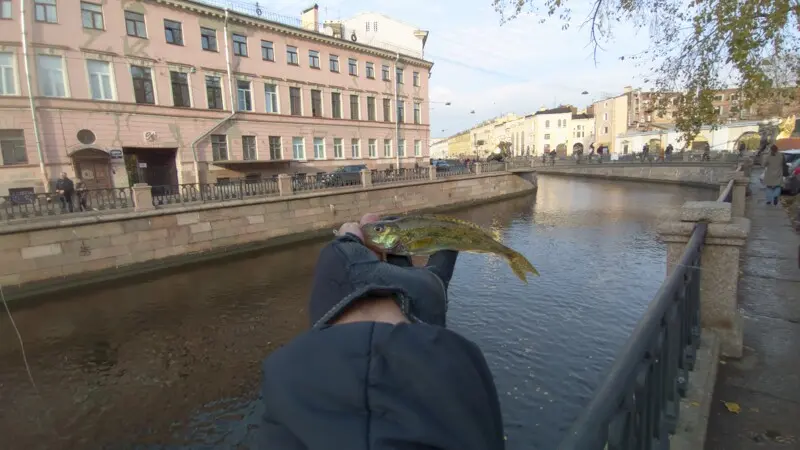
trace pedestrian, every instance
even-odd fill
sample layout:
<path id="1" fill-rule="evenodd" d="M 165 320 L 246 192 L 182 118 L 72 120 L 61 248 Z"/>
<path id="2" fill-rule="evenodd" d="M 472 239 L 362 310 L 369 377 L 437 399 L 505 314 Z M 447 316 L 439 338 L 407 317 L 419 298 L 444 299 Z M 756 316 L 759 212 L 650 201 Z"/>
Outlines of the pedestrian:
<path id="1" fill-rule="evenodd" d="M 671 143 L 669 144 L 668 144 L 665 150 L 665 155 L 666 161 L 671 161 L 671 157 L 674 150 L 674 149 Z"/>
<path id="2" fill-rule="evenodd" d="M 80 176 L 75 184 L 75 189 L 78 200 L 79 206 L 80 211 L 88 211 L 89 209 L 87 204 L 88 202 L 88 191 L 85 183 Z"/>
<path id="3" fill-rule="evenodd" d="M 73 196 L 75 191 L 74 184 L 68 177 L 66 172 L 62 172 L 60 178 L 56 181 L 55 188 L 56 192 L 59 196 L 62 212 L 66 212 L 67 210 L 71 213 L 74 209 L 73 204 Z"/>
<path id="4" fill-rule="evenodd" d="M 261 424 L 259 448 L 290 450 L 346 449 L 351 450 L 426 449 L 455 450 L 502 450 L 505 446 L 502 419 L 496 387 L 483 354 L 474 343 L 446 328 L 447 291 L 458 253 L 446 250 L 431 254 L 426 267 L 412 267 L 410 258 L 377 254 L 365 246 L 360 226 L 378 220 L 377 215 L 367 214 L 359 222 L 341 225 L 337 237 L 321 249 L 315 270 L 308 307 L 311 329 L 272 353 L 263 363 L 262 400 L 265 406 Z"/>
<path id="5" fill-rule="evenodd" d="M 763 182 L 766 187 L 766 204 L 771 205 L 778 205 L 778 200 L 780 196 L 784 176 L 787 172 L 787 168 L 783 154 L 778 152 L 778 147 L 773 143 L 769 148 L 769 152 L 763 157 L 762 166 L 764 167 Z"/>

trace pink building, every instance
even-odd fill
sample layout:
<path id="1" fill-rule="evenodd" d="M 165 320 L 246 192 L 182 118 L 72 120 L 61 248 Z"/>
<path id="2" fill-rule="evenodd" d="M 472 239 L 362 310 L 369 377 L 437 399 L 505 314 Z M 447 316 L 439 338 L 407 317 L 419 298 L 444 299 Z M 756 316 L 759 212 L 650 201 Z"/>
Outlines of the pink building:
<path id="1" fill-rule="evenodd" d="M 295 27 L 186 0 L 154 0 L 95 2 L 75 0 L 22 0 L 0 0 L 0 196 L 26 189 L 46 190 L 63 170 L 72 178 L 81 176 L 90 188 L 127 186 L 136 182 L 162 185 L 272 176 L 278 173 L 314 173 L 352 164 L 366 164 L 369 168 L 404 167 L 427 164 L 429 134 L 428 81 L 431 62 L 321 33 L 315 6 L 305 11 Z M 26 39 L 21 41 L 23 16 Z"/>

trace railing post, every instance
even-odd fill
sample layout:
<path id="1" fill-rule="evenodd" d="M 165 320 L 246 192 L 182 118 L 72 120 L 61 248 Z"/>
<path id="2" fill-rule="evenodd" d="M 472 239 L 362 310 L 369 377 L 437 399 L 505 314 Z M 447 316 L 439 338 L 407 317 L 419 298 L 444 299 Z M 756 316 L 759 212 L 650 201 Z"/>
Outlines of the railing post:
<path id="1" fill-rule="evenodd" d="M 146 211 L 155 209 L 153 201 L 151 186 L 145 183 L 137 183 L 132 186 L 134 209 L 136 211 Z"/>
<path id="2" fill-rule="evenodd" d="M 372 186 L 372 174 L 370 170 L 368 169 L 362 169 L 360 174 L 361 176 L 361 183 L 363 187 L 368 187 Z"/>
<path id="3" fill-rule="evenodd" d="M 682 254 L 696 224 L 701 222 L 709 224 L 704 243 L 701 251 L 700 284 L 700 311 L 701 327 L 715 331 L 720 338 L 722 354 L 737 358 L 742 356 L 743 342 L 742 319 L 738 309 L 738 283 L 740 263 L 738 258 L 750 231 L 750 220 L 743 217 L 732 217 L 732 208 L 730 203 L 711 201 L 699 202 L 691 201 L 684 204 L 680 212 L 680 217 L 672 217 L 658 226 L 662 241 L 667 244 L 667 273 L 672 273 Z"/>
<path id="4" fill-rule="evenodd" d="M 482 173 L 483 171 L 483 163 L 476 163 L 475 166 L 475 174 L 478 175 Z"/>
<path id="5" fill-rule="evenodd" d="M 293 194 L 292 177 L 288 174 L 278 174 L 278 187 L 280 196 L 288 196 Z"/>
<path id="6" fill-rule="evenodd" d="M 434 166 L 429 166 L 429 178 L 430 180 L 434 180 L 437 178 L 437 174 L 436 167 Z"/>

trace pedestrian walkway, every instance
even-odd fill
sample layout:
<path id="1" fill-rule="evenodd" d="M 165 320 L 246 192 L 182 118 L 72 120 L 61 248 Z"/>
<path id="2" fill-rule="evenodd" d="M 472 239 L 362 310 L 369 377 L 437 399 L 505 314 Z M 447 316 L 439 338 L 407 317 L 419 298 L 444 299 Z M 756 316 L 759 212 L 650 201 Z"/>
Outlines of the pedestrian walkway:
<path id="1" fill-rule="evenodd" d="M 792 228 L 789 216 L 784 208 L 766 205 L 763 192 L 758 181 L 759 171 L 755 171 L 751 180 L 752 197 L 747 200 L 747 216 L 751 219 L 752 229 L 744 252 L 739 284 L 739 304 L 744 320 L 744 354 L 742 358 L 721 361 L 716 384 L 705 446 L 705 450 L 796 450 L 800 449 L 800 269 L 798 265 L 798 252 L 800 237 Z"/>

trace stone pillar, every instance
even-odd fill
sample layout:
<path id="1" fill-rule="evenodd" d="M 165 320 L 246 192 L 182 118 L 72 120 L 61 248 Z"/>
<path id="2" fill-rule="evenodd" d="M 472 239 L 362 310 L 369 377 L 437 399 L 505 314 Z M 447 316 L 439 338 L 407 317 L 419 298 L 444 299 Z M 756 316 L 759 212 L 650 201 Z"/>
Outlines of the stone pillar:
<path id="1" fill-rule="evenodd" d="M 279 196 L 288 196 L 293 194 L 292 177 L 288 174 L 278 174 L 278 180 Z"/>
<path id="2" fill-rule="evenodd" d="M 737 358 L 742 356 L 743 344 L 743 323 L 738 308 L 738 283 L 740 263 L 739 257 L 750 230 L 750 222 L 748 218 L 731 216 L 732 207 L 730 203 L 712 202 L 686 202 L 683 206 L 679 217 L 673 217 L 658 226 L 663 241 L 667 244 L 667 273 L 671 274 L 682 255 L 696 223 L 705 222 L 709 224 L 701 254 L 700 281 L 700 296 L 701 326 L 717 333 L 720 338 L 721 348 L 724 355 Z"/>
<path id="3" fill-rule="evenodd" d="M 436 180 L 437 178 L 437 174 L 436 167 L 434 166 L 430 166 L 429 169 L 429 179 L 432 180 Z"/>
<path id="4" fill-rule="evenodd" d="M 507 161 L 505 161 L 504 164 L 504 171 L 508 172 L 510 169 L 510 163 Z"/>
<path id="5" fill-rule="evenodd" d="M 478 175 L 482 173 L 483 171 L 483 164 L 481 163 L 475 163 L 475 174 Z"/>
<path id="6" fill-rule="evenodd" d="M 153 202 L 151 187 L 146 183 L 137 183 L 132 186 L 134 209 L 136 211 L 146 211 L 155 209 Z"/>
<path id="7" fill-rule="evenodd" d="M 744 176 L 743 172 L 736 172 L 733 177 L 734 183 L 731 202 L 732 208 L 732 217 L 745 217 L 745 211 L 747 191 L 749 184 L 749 176 Z"/>
<path id="8" fill-rule="evenodd" d="M 368 187 L 372 186 L 372 172 L 368 169 L 362 169 L 360 173 L 361 177 L 361 182 L 363 187 Z"/>

